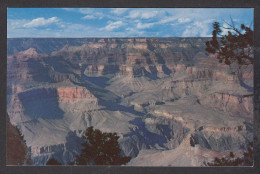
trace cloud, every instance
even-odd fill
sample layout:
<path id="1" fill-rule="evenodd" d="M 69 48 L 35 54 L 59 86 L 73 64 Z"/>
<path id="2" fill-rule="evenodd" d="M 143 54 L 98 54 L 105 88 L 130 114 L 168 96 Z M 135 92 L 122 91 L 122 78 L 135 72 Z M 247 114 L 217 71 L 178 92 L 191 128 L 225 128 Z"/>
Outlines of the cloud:
<path id="1" fill-rule="evenodd" d="M 85 14 L 89 14 L 94 13 L 94 9 L 90 8 L 80 8 L 78 9 L 79 13 Z"/>
<path id="2" fill-rule="evenodd" d="M 67 24 L 65 28 L 64 29 L 56 30 L 59 31 L 54 33 L 56 33 L 56 37 L 64 37 L 64 35 L 68 37 L 83 37 L 90 33 L 90 31 L 93 31 L 93 29 L 91 29 L 91 28 L 81 24 Z"/>
<path id="3" fill-rule="evenodd" d="M 76 12 L 76 9 L 74 8 L 62 8 L 62 10 L 73 12 Z"/>
<path id="4" fill-rule="evenodd" d="M 163 24 L 168 23 L 174 21 L 178 19 L 178 17 L 174 16 L 169 16 L 171 17 L 166 17 L 162 19 L 159 21 L 158 20 L 158 24 Z"/>
<path id="5" fill-rule="evenodd" d="M 186 23 L 191 21 L 191 19 L 189 18 L 182 18 L 184 17 L 178 19 L 179 24 L 180 23 Z"/>
<path id="6" fill-rule="evenodd" d="M 83 19 L 96 19 L 96 17 L 92 15 L 87 15 L 82 18 Z"/>
<path id="7" fill-rule="evenodd" d="M 42 17 L 34 19 L 33 20 L 29 22 L 24 24 L 23 27 L 27 28 L 36 27 L 45 26 L 53 23 L 57 23 L 59 20 L 57 17 L 53 17 L 46 19 Z"/>
<path id="8" fill-rule="evenodd" d="M 151 10 L 147 11 L 134 10 L 130 11 L 130 12 L 128 17 L 131 18 L 135 18 L 148 19 L 154 17 L 158 14 L 158 11 L 153 11 Z"/>
<path id="9" fill-rule="evenodd" d="M 103 13 L 96 10 L 96 11 L 92 9 L 88 8 L 80 8 L 79 11 L 79 13 L 86 15 L 85 16 L 81 18 L 84 19 L 103 19 L 103 17 L 107 16 Z"/>
<path id="10" fill-rule="evenodd" d="M 124 25 L 125 24 L 121 21 L 117 21 L 115 22 L 109 22 L 109 24 L 105 27 L 100 30 L 106 29 L 105 30 L 111 31 L 120 27 Z"/>
<path id="11" fill-rule="evenodd" d="M 111 12 L 115 14 L 120 15 L 124 13 L 129 9 L 127 8 L 114 8 L 116 9 L 112 9 Z"/>
<path id="12" fill-rule="evenodd" d="M 136 36 L 156 36 L 163 37 L 167 36 L 176 37 L 201 37 L 210 36 L 212 29 L 212 22 L 217 21 L 229 20 L 230 15 L 236 23 L 242 23 L 249 24 L 253 18 L 253 10 L 250 10 L 250 15 L 242 9 L 207 9 L 161 8 L 81 8 L 67 8 L 57 9 L 53 8 L 51 12 L 57 13 L 56 17 L 49 18 L 48 14 L 40 14 L 42 17 L 31 20 L 27 15 L 18 16 L 20 12 L 13 13 L 10 9 L 8 12 L 7 28 L 8 28 L 8 37 L 22 37 L 26 35 L 26 37 L 32 37 L 36 36 L 45 37 L 57 36 L 64 37 L 84 37 L 89 36 L 94 37 L 105 36 L 103 37 Z M 24 9 L 25 14 L 30 14 L 30 9 Z M 73 17 L 65 19 L 65 14 L 71 15 Z M 55 27 L 47 27 L 51 30 L 39 26 L 48 26 L 51 25 Z M 60 10 L 63 10 L 62 14 L 60 14 Z M 209 22 L 209 19 L 214 20 Z M 23 16 L 27 16 L 26 17 L 22 19 Z M 237 18 L 239 21 L 235 21 Z"/>
<path id="13" fill-rule="evenodd" d="M 130 36 L 132 37 L 135 36 L 133 37 L 142 36 L 146 33 L 144 31 L 140 31 L 133 28 L 126 28 L 126 32 L 127 30 L 126 35 L 126 36 Z"/>
<path id="14" fill-rule="evenodd" d="M 8 20 L 7 21 L 7 28 L 10 29 L 22 28 L 24 24 L 30 22 L 27 20 L 23 19 L 19 20 L 21 19 L 10 19 Z"/>
<path id="15" fill-rule="evenodd" d="M 182 33 L 182 37 L 210 37 L 211 35 L 211 30 L 210 32 L 211 26 L 211 24 L 213 20 L 207 20 L 205 21 L 196 21 L 186 27 L 185 31 Z"/>
<path id="16" fill-rule="evenodd" d="M 143 23 L 138 23 L 137 25 L 137 29 L 141 29 L 150 28 L 154 26 L 154 23 L 147 23 L 141 24 Z"/>

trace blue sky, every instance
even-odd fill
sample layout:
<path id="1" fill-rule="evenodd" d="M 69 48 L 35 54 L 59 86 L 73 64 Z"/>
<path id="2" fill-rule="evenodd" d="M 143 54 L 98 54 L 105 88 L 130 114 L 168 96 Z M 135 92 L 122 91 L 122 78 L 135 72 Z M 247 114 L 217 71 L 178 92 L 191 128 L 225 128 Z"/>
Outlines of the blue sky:
<path id="1" fill-rule="evenodd" d="M 206 37 L 211 36 L 212 24 L 215 20 L 223 24 L 223 21 L 230 22 L 230 16 L 238 27 L 242 23 L 248 26 L 253 23 L 253 8 L 168 8 L 8 8 L 7 15 L 7 38 L 24 37 L 62 37 L 67 38 L 96 37 Z"/>

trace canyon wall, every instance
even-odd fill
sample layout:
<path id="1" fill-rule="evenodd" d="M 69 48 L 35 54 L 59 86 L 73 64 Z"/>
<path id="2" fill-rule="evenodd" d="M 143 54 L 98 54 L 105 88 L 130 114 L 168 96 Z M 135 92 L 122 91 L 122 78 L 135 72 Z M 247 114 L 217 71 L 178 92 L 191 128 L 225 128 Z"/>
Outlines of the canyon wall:
<path id="1" fill-rule="evenodd" d="M 11 123 L 17 126 L 23 134 L 31 154 L 33 165 L 44 165 L 49 158 L 54 157 L 63 164 L 67 164 L 75 159 L 75 155 L 79 154 L 81 149 L 81 134 L 90 126 L 105 132 L 116 132 L 120 137 L 119 142 L 123 154 L 133 158 L 127 165 L 157 165 L 161 166 L 174 165 L 202 166 L 206 162 L 212 161 L 216 157 L 220 157 L 232 151 L 239 154 L 247 149 L 248 142 L 253 140 L 252 124 L 253 120 L 253 65 L 242 69 L 240 74 L 234 72 L 235 66 L 230 66 L 218 63 L 215 55 L 208 55 L 205 51 L 205 42 L 209 38 L 87 38 L 85 39 L 8 39 L 7 78 L 7 108 Z M 205 154 L 202 158 L 198 153 Z M 157 161 L 150 158 L 158 158 Z"/>

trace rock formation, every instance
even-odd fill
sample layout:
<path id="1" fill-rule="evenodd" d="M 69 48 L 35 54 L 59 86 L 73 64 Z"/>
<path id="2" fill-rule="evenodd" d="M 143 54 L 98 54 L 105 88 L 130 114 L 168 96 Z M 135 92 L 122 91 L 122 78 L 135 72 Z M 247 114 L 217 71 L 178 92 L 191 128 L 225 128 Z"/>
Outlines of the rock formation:
<path id="1" fill-rule="evenodd" d="M 240 78 L 233 68 L 219 63 L 214 56 L 206 54 L 204 50 L 204 44 L 207 38 L 88 38 L 86 39 L 8 39 L 7 108 L 11 123 L 17 126 L 23 135 L 30 152 L 33 165 L 44 165 L 48 159 L 53 157 L 63 164 L 68 164 L 80 152 L 81 134 L 89 125 L 104 132 L 116 132 L 120 137 L 119 141 L 123 154 L 133 157 L 127 165 L 160 166 L 203 166 L 206 162 L 210 162 L 216 157 L 220 157 L 232 151 L 239 156 L 247 147 L 247 143 L 253 140 L 253 65 L 242 69 Z"/>

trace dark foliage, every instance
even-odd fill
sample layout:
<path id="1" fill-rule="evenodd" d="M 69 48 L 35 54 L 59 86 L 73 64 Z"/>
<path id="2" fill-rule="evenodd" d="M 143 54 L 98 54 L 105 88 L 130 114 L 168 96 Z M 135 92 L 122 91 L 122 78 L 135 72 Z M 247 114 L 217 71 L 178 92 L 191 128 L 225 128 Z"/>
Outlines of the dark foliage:
<path id="1" fill-rule="evenodd" d="M 29 151 L 26 145 L 26 142 L 23 135 L 21 133 L 17 126 L 12 125 L 9 117 L 7 113 L 6 116 L 6 142 L 7 140 L 6 145 L 6 164 L 9 165 L 31 165 L 32 163 Z"/>
<path id="2" fill-rule="evenodd" d="M 76 157 L 75 165 L 123 165 L 130 161 L 131 157 L 121 157 L 120 152 L 121 151 L 118 143 L 119 135 L 118 137 L 116 133 L 104 133 L 99 130 L 95 129 L 92 128 L 94 127 L 88 127 L 82 137 L 84 141 L 84 143 L 82 143 L 83 148 L 80 155 Z"/>
<path id="3" fill-rule="evenodd" d="M 213 163 L 207 163 L 208 166 L 253 166 L 253 142 L 250 142 L 247 150 L 248 151 L 243 154 L 244 156 L 240 158 L 235 158 L 235 156 L 233 152 L 230 152 L 229 156 L 228 157 L 224 157 L 220 159 L 221 158 L 215 158 Z"/>
<path id="4" fill-rule="evenodd" d="M 246 65 L 253 64 L 254 59 L 253 58 L 253 36 L 254 32 L 248 27 L 243 24 L 241 24 L 240 29 L 237 29 L 234 25 L 232 18 L 231 19 L 231 24 L 224 22 L 226 23 L 228 27 L 221 26 L 218 22 L 214 22 L 213 25 L 212 37 L 211 40 L 206 42 L 206 50 L 208 53 L 217 54 L 217 58 L 221 64 L 223 62 L 228 65 L 229 65 L 235 62 L 239 65 Z M 228 30 L 228 34 L 226 35 L 222 35 L 223 31 L 224 30 Z"/>
<path id="5" fill-rule="evenodd" d="M 46 165 L 63 165 L 61 163 L 54 158 L 50 158 L 47 162 Z"/>

